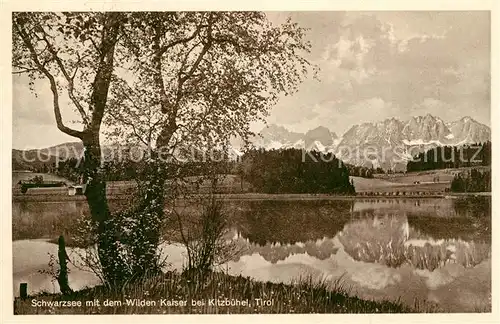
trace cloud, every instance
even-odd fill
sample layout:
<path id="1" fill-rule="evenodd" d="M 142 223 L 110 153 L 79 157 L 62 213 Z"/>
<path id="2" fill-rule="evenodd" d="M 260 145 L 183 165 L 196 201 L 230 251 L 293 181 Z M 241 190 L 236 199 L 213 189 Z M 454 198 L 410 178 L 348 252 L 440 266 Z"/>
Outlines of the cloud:
<path id="1" fill-rule="evenodd" d="M 314 28 L 318 26 L 313 14 L 296 13 L 295 17 L 301 25 L 311 28 L 313 48 L 310 59 L 321 68 L 319 84 L 307 80 L 302 86 L 302 91 L 284 103 L 279 103 L 272 113 L 275 121 L 297 128 L 320 121 L 336 132 L 363 121 L 375 121 L 394 116 L 404 120 L 416 114 L 432 113 L 451 121 L 468 114 L 484 123 L 489 123 L 490 113 L 490 17 L 488 12 L 350 12 L 338 15 L 329 22 L 323 17 L 321 25 L 322 41 Z M 313 107 L 318 114 L 306 117 L 303 111 L 294 107 Z M 300 119 L 301 123 L 285 122 Z M 287 118 L 281 118 L 286 108 Z M 293 113 L 305 118 L 292 117 Z"/>
<path id="2" fill-rule="evenodd" d="M 339 135 L 341 135 L 349 128 L 355 124 L 374 121 L 392 117 L 398 112 L 398 107 L 389 102 L 384 101 L 381 97 L 374 97 L 368 99 L 357 101 L 334 100 L 322 102 L 314 107 L 315 116 L 311 119 L 299 120 L 293 123 L 288 123 L 288 126 L 292 129 L 304 132 L 315 127 L 320 126 L 328 127 Z M 285 119 L 279 119 L 277 118 L 272 121 L 276 123 Z"/>

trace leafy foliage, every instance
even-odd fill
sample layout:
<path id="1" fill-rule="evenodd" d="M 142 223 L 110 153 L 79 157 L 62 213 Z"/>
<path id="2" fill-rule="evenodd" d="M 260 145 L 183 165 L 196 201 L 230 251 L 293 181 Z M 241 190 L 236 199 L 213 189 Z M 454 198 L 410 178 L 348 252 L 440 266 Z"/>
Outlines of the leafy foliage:
<path id="1" fill-rule="evenodd" d="M 180 145 L 195 145 L 201 149 L 212 149 L 225 144 L 230 137 L 237 136 L 247 140 L 250 134 L 249 122 L 263 119 L 280 95 L 288 95 L 297 90 L 297 86 L 313 67 L 303 56 L 309 51 L 310 45 L 305 39 L 305 30 L 289 20 L 281 26 L 273 26 L 262 12 L 140 12 L 131 14 L 131 23 L 125 27 L 124 50 L 128 55 L 129 78 L 125 81 L 114 83 L 106 123 L 113 126 L 113 135 L 155 147 L 163 153 L 170 153 Z"/>
<path id="2" fill-rule="evenodd" d="M 474 145 L 454 146 L 437 147 L 421 153 L 414 157 L 413 161 L 409 161 L 407 165 L 407 172 L 418 171 L 433 170 L 437 169 L 454 168 L 476 166 L 480 165 L 485 166 L 491 165 L 491 142 L 479 143 Z"/>
<path id="3" fill-rule="evenodd" d="M 471 170 L 462 174 L 457 174 L 452 181 L 450 190 L 453 192 L 491 192 L 491 171 L 482 171 L 475 169 L 471 169 Z"/>

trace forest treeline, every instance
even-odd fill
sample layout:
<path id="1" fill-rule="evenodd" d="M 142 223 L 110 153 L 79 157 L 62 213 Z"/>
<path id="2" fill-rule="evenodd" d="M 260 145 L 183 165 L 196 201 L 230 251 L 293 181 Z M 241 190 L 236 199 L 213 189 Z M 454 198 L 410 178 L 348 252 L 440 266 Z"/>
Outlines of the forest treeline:
<path id="1" fill-rule="evenodd" d="M 472 169 L 469 171 L 457 174 L 452 181 L 450 189 L 453 192 L 491 192 L 491 170 L 485 170 L 481 171 L 476 169 Z"/>
<path id="2" fill-rule="evenodd" d="M 354 170 L 363 176 L 372 176 L 372 169 L 349 166 L 349 167 L 330 153 L 326 154 L 314 151 L 308 152 L 298 149 L 265 150 L 261 149 L 248 151 L 237 161 L 228 160 L 210 163 L 212 168 L 218 173 L 233 174 L 240 177 L 251 185 L 252 191 L 266 193 L 316 193 L 351 194 L 355 192 L 354 184 L 349 180 L 350 170 Z M 128 181 L 140 178 L 146 166 L 143 162 L 135 162 L 126 160 L 119 162 L 114 161 L 106 162 L 103 166 L 103 172 L 107 181 Z M 59 163 L 56 173 L 61 176 L 76 182 L 80 179 L 84 164 L 73 158 Z M 172 172 L 181 173 L 185 176 L 197 176 L 205 173 L 206 162 L 185 162 L 181 164 L 171 165 Z"/>
<path id="3" fill-rule="evenodd" d="M 349 178 L 349 171 L 345 164 L 331 153 L 321 153 L 316 151 L 306 152 L 300 149 L 288 148 L 290 149 L 270 150 L 252 150 L 244 154 L 238 167 L 238 173 L 253 186 L 254 191 L 266 193 L 318 193 L 341 194 L 352 194 L 356 192 L 353 184 Z"/>
<path id="4" fill-rule="evenodd" d="M 455 168 L 481 166 L 487 166 L 491 165 L 491 141 L 462 146 L 440 146 L 433 148 L 414 156 L 413 160 L 407 163 L 407 172 L 433 170 L 438 169 Z"/>

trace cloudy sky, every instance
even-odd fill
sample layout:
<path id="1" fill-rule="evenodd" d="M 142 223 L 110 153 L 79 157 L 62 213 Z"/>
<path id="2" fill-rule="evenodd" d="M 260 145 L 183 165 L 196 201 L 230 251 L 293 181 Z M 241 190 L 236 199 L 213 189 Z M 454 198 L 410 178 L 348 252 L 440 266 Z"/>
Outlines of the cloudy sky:
<path id="1" fill-rule="evenodd" d="M 289 15 L 302 26 L 310 28 L 308 36 L 312 44 L 312 51 L 308 58 L 320 68 L 319 80 L 306 80 L 294 96 L 283 98 L 272 111 L 267 122 L 280 124 L 294 131 L 304 132 L 318 126 L 325 126 L 340 135 L 355 124 L 382 120 L 389 117 L 397 117 L 403 120 L 416 115 L 433 114 L 448 122 L 468 115 L 482 123 L 490 125 L 490 16 L 488 12 L 415 12 L 313 12 L 269 13 L 270 20 L 279 23 Z M 74 139 L 59 132 L 56 127 L 51 104 L 51 94 L 47 83 L 36 99 L 29 91 L 26 78 L 14 76 L 13 111 L 13 148 L 45 147 Z M 71 120 L 72 112 L 68 110 L 66 120 Z"/>
<path id="2" fill-rule="evenodd" d="M 403 119 L 416 115 L 432 114 L 449 121 L 468 115 L 485 124 L 490 125 L 490 16 L 487 12 L 311 12 L 307 13 L 293 13 L 292 17 L 305 27 L 309 27 L 313 48 L 310 59 L 321 68 L 320 82 L 307 81 L 295 96 L 281 101 L 273 111 L 269 121 L 279 123 L 298 131 L 304 131 L 322 124 L 341 135 L 347 128 L 356 123 L 376 121 L 394 116 Z M 283 19 L 284 14 L 273 16 L 276 20 Z"/>

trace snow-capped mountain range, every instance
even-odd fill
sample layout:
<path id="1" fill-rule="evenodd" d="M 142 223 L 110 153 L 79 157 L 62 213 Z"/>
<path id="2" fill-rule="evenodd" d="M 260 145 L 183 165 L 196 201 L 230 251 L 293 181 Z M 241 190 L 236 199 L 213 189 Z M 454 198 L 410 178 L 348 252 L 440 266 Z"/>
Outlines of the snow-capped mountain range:
<path id="1" fill-rule="evenodd" d="M 406 166 L 406 161 L 419 152 L 437 146 L 453 146 L 486 142 L 490 140 L 491 132 L 489 127 L 476 121 L 470 117 L 464 117 L 448 124 L 438 117 L 428 114 L 424 116 L 416 116 L 404 121 L 394 118 L 390 118 L 379 122 L 354 125 L 340 137 L 325 127 L 321 126 L 304 133 L 291 132 L 284 127 L 272 124 L 264 128 L 252 141 L 255 146 L 269 149 L 290 148 L 304 148 L 308 150 L 315 150 L 334 153 L 346 163 L 394 169 L 399 169 L 402 165 Z"/>
<path id="2" fill-rule="evenodd" d="M 289 132 L 285 127 L 272 124 L 263 129 L 252 141 L 255 146 L 259 147 L 263 147 L 267 149 L 275 149 L 291 147 L 296 148 L 306 148 L 312 150 L 324 151 L 325 149 L 329 149 L 338 145 L 339 139 L 336 133 L 330 131 L 328 128 L 321 126 L 304 133 Z"/>

